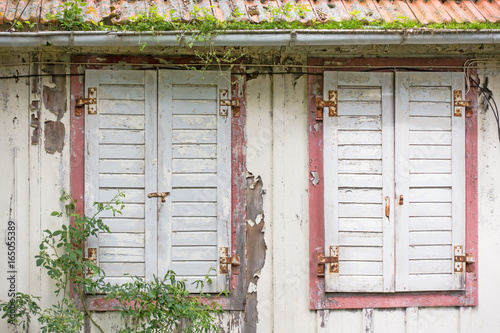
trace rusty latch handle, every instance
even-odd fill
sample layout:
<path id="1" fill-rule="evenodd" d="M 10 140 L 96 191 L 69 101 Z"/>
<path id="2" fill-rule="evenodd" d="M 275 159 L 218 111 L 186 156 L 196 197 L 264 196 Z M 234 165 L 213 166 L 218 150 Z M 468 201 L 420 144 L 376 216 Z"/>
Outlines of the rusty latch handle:
<path id="1" fill-rule="evenodd" d="M 160 197 L 161 198 L 161 202 L 166 202 L 166 196 L 170 193 L 168 192 L 155 192 L 147 194 L 148 198 L 156 197 Z"/>
<path id="2" fill-rule="evenodd" d="M 385 199 L 385 214 L 388 219 L 390 215 L 390 200 L 389 196 L 386 196 Z"/>

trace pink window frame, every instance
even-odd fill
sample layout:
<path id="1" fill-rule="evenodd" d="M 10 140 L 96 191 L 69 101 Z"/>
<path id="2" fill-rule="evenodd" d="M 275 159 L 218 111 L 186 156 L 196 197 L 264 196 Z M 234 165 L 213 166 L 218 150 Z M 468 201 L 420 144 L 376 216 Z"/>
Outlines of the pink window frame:
<path id="1" fill-rule="evenodd" d="M 214 299 L 226 310 L 244 310 L 245 306 L 246 262 L 244 253 L 246 248 L 245 226 L 246 178 L 246 116 L 245 99 L 246 83 L 245 76 L 238 75 L 239 67 L 235 66 L 232 70 L 232 96 L 240 96 L 240 115 L 232 118 L 231 131 L 231 150 L 232 154 L 231 171 L 231 203 L 231 243 L 232 255 L 239 254 L 241 259 L 239 274 L 233 274 L 234 270 L 231 270 L 229 298 L 222 296 Z M 86 69 L 135 69 L 139 70 L 150 69 L 161 69 L 163 64 L 184 64 L 197 61 L 194 57 L 178 57 L 174 58 L 158 57 L 108 56 L 82 56 L 72 56 L 71 75 L 71 129 L 70 164 L 71 168 L 70 181 L 70 187 L 73 198 L 77 199 L 76 208 L 78 212 L 84 212 L 85 192 L 84 182 L 85 168 L 85 112 L 80 116 L 76 116 L 74 111 L 77 96 L 84 96 L 85 80 L 84 74 Z M 104 296 L 93 296 L 87 298 L 87 310 L 92 311 L 116 311 L 115 305 L 119 305 L 116 300 L 106 301 Z M 71 288 L 75 303 L 80 304 L 80 299 Z"/>
<path id="2" fill-rule="evenodd" d="M 323 176 L 323 123 L 316 120 L 316 102 L 315 97 L 323 94 L 323 74 L 324 70 L 345 71 L 381 70 L 397 68 L 401 70 L 410 70 L 414 68 L 445 72 L 454 71 L 463 72 L 464 60 L 450 59 L 336 59 L 310 58 L 309 63 L 309 108 L 308 112 L 309 126 L 309 171 L 313 174 L 317 173 L 320 182 L 315 186 L 311 181 L 309 187 L 310 199 L 309 203 L 310 233 L 309 238 L 310 242 L 309 255 L 310 309 L 343 309 L 366 308 L 383 308 L 425 306 L 476 306 L 478 295 L 477 257 L 478 249 L 478 240 L 477 219 L 478 213 L 477 190 L 477 88 L 471 88 L 466 95 L 466 100 L 472 101 L 472 117 L 465 117 L 466 204 L 466 238 L 465 251 L 473 254 L 476 259 L 476 263 L 472 265 L 472 272 L 466 272 L 466 285 L 464 291 L 451 291 L 375 294 L 335 294 L 325 293 L 325 280 L 317 275 L 318 252 L 324 252 L 324 218 L 323 201 L 324 197 Z M 478 74 L 473 69 L 469 74 L 474 77 Z"/>

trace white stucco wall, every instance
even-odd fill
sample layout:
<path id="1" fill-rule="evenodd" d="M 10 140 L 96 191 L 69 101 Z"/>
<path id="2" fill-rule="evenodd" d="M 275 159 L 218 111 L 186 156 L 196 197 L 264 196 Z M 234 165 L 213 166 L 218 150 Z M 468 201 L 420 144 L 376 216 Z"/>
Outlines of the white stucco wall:
<path id="1" fill-rule="evenodd" d="M 480 105 L 478 114 L 479 218 L 479 253 L 478 258 L 479 306 L 470 308 L 422 308 L 309 311 L 308 259 L 309 255 L 308 169 L 307 76 L 290 74 L 266 74 L 247 80 L 247 169 L 255 175 L 261 175 L 264 185 L 265 239 L 267 247 L 267 259 L 259 275 L 256 291 L 258 296 L 258 332 L 427 332 L 455 332 L 459 333 L 500 331 L 500 317 L 497 313 L 496 301 L 500 298 L 499 267 L 495 264 L 500 262 L 500 206 L 499 202 L 500 184 L 500 147 L 496 122 L 491 111 Z M 69 189 L 69 111 L 61 119 L 67 129 L 64 150 L 51 155 L 45 151 L 43 133 L 38 145 L 31 145 L 33 129 L 30 125 L 31 110 L 30 105 L 33 100 L 41 100 L 40 92 L 33 88 L 33 79 L 0 79 L 0 153 L 2 157 L 0 203 L 0 235 L 4 234 L 9 220 L 15 220 L 17 227 L 17 290 L 42 296 L 44 307 L 55 299 L 47 275 L 35 267 L 34 256 L 37 252 L 42 230 L 55 227 L 64 220 L 50 217 L 50 212 L 61 208 L 58 200 L 61 189 Z M 19 75 L 37 72 L 28 53 L 19 53 L 14 56 L 0 56 L 0 76 Z M 483 84 L 487 76 L 495 100 L 500 104 L 500 63 L 487 62 L 479 72 Z M 226 314 L 221 322 L 225 332 L 238 332 L 245 317 Z M 116 331 L 119 314 L 97 314 L 96 319 L 109 332 Z M 0 281 L 7 280 L 7 245 L 0 242 Z M 41 123 L 57 118 L 41 104 Z M 40 78 L 41 84 L 49 87 L 53 85 L 50 76 Z M 0 299 L 6 300 L 8 289 L 0 286 Z M 9 332 L 5 321 L 0 321 L 0 332 Z M 69 77 L 67 89 L 69 99 Z"/>

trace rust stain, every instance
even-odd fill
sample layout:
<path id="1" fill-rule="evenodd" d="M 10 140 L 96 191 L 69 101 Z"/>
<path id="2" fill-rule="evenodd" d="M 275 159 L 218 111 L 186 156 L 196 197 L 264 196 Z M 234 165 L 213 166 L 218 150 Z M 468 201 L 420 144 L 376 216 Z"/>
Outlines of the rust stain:
<path id="1" fill-rule="evenodd" d="M 257 302 L 257 285 L 261 269 L 263 268 L 265 263 L 267 246 L 264 237 L 264 230 L 265 224 L 263 206 L 263 183 L 261 178 L 250 173 L 247 174 L 247 207 L 246 212 L 247 228 L 246 233 L 247 255 L 247 267 L 246 278 L 247 296 L 245 314 L 245 324 L 246 332 L 256 332 L 258 319 Z"/>
<path id="2" fill-rule="evenodd" d="M 65 131 L 65 127 L 63 123 L 59 121 L 46 121 L 44 127 L 45 145 L 45 149 L 48 153 L 53 154 L 56 152 L 60 152 L 61 153 L 64 147 Z"/>

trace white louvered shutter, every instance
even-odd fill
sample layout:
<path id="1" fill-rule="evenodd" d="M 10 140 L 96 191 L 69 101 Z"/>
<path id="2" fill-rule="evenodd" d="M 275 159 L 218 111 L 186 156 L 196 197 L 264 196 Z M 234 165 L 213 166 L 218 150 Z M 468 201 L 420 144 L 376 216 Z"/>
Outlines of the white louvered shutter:
<path id="1" fill-rule="evenodd" d="M 179 277 L 187 279 L 189 284 L 192 280 L 202 279 L 211 267 L 215 269 L 209 273 L 214 280 L 213 285 L 204 287 L 206 292 L 216 292 L 226 287 L 226 276 L 218 274 L 219 247 L 229 247 L 231 158 L 230 117 L 219 117 L 218 112 L 218 92 L 221 87 L 230 90 L 229 78 L 219 77 L 219 73 L 193 73 L 186 71 L 175 71 L 87 70 L 86 75 L 86 90 L 90 87 L 97 87 L 97 115 L 86 115 L 86 179 L 86 214 L 93 214 L 92 202 L 110 200 L 118 189 L 126 191 L 124 214 L 113 217 L 109 213 L 102 214 L 104 222 L 109 225 L 112 233 L 102 233 L 96 238 L 88 239 L 87 247 L 97 248 L 98 263 L 105 271 L 110 282 L 119 283 L 127 280 L 126 273 L 151 279 L 153 275 L 162 276 L 170 269 L 175 271 Z M 159 198 L 148 198 L 147 194 L 152 192 L 170 192 L 163 204 Z"/>
<path id="2" fill-rule="evenodd" d="M 204 291 L 219 291 L 227 287 L 227 276 L 219 274 L 218 261 L 220 247 L 229 247 L 230 214 L 231 200 L 230 193 L 231 171 L 231 115 L 219 116 L 219 89 L 226 89 L 230 92 L 230 75 L 222 76 L 218 72 L 159 71 L 159 115 L 158 120 L 159 142 L 159 177 L 158 190 L 170 192 L 166 203 L 160 205 L 159 216 L 159 272 L 165 273 L 167 269 L 172 269 L 181 277 L 189 281 L 201 279 L 213 268 L 210 274 L 214 280 L 212 285 L 206 287 Z"/>
<path id="3" fill-rule="evenodd" d="M 453 117 L 453 90 L 463 90 L 464 84 L 463 73 L 397 73 L 395 94 L 396 106 L 396 162 L 396 196 L 403 195 L 403 205 L 397 205 L 396 218 L 396 291 L 459 290 L 465 287 L 464 273 L 454 273 L 454 246 L 465 246 L 465 146 L 464 117 Z"/>
<path id="4" fill-rule="evenodd" d="M 387 292 L 394 290 L 394 228 L 392 210 L 389 217 L 385 217 L 385 197 L 389 198 L 393 204 L 394 193 L 393 166 L 394 141 L 393 130 L 393 113 L 385 110 L 393 110 L 393 74 L 386 73 L 325 72 L 324 96 L 328 96 L 330 90 L 338 91 L 338 117 L 329 117 L 326 110 L 324 117 L 324 175 L 325 253 L 328 257 L 330 246 L 339 246 L 339 273 L 331 273 L 327 264 L 325 275 L 327 292 Z"/>

